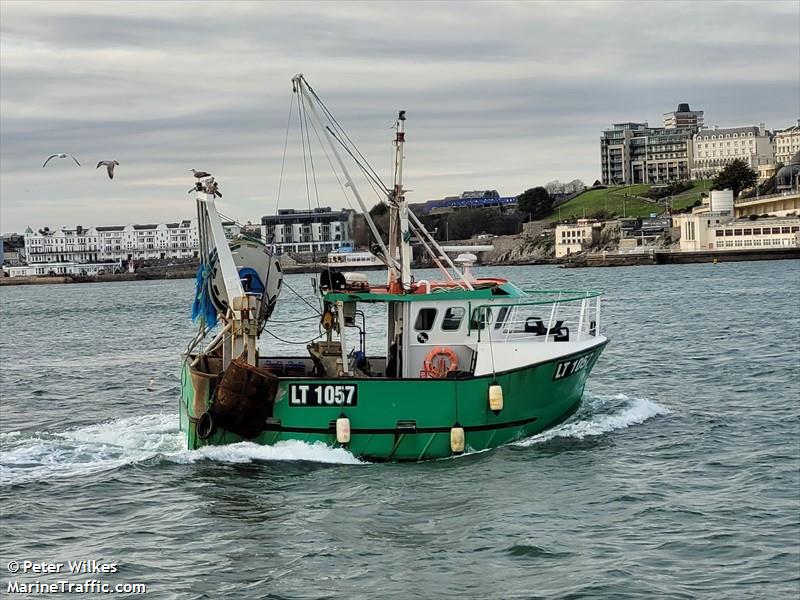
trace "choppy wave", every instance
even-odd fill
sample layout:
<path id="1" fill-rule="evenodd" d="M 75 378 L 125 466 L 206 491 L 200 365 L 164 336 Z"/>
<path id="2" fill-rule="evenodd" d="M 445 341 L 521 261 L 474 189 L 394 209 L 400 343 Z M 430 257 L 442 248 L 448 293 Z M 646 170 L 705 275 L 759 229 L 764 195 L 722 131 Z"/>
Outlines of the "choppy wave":
<path id="1" fill-rule="evenodd" d="M 670 414 L 669 409 L 653 401 L 642 398 L 631 398 L 622 393 L 607 397 L 597 396 L 585 398 L 582 409 L 572 418 L 559 426 L 513 444 L 524 447 L 545 442 L 555 438 L 570 438 L 583 439 L 587 437 L 604 435 L 613 431 L 640 424 L 655 417 Z"/>
<path id="2" fill-rule="evenodd" d="M 7 485 L 57 478 L 81 476 L 115 469 L 128 465 L 154 459 L 183 464 L 206 460 L 233 463 L 242 463 L 256 461 L 304 461 L 343 464 L 362 464 L 351 453 L 341 448 L 332 448 L 320 443 L 311 444 L 300 441 L 279 442 L 273 446 L 263 446 L 246 442 L 224 446 L 206 447 L 193 451 L 185 449 L 182 435 L 177 426 L 177 415 L 159 414 L 119 419 L 56 433 L 43 432 L 29 433 L 18 432 L 0 433 L 0 484 Z"/>

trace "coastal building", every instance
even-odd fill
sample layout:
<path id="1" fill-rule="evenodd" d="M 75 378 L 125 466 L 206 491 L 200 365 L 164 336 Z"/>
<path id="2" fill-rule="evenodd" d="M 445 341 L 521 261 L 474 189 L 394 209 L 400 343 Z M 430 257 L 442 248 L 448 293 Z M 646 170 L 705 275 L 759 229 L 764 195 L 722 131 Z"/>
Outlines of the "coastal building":
<path id="1" fill-rule="evenodd" d="M 673 225 L 680 230 L 680 251 L 761 249 L 779 247 L 800 247 L 800 216 L 764 217 L 753 220 L 734 218 L 733 193 L 729 190 L 711 191 L 710 201 L 688 213 L 673 216 Z"/>
<path id="2" fill-rule="evenodd" d="M 663 118 L 663 124 L 665 129 L 678 129 L 691 128 L 695 130 L 702 128 L 704 119 L 704 111 L 692 111 L 688 103 L 679 103 L 676 111 L 664 113 Z"/>
<path id="3" fill-rule="evenodd" d="M 199 234 L 196 219 L 187 219 L 179 222 L 85 227 L 81 226 L 53 228 L 44 227 L 34 232 L 29 226 L 25 233 L 25 247 L 29 266 L 40 263 L 79 264 L 128 261 L 161 260 L 180 258 L 197 258 L 199 250 Z M 231 238 L 241 233 L 241 227 L 233 222 L 223 222 L 227 238 Z"/>
<path id="4" fill-rule="evenodd" d="M 695 130 L 694 126 L 684 127 L 652 128 L 646 123 L 627 122 L 614 124 L 611 129 L 605 130 L 601 139 L 601 177 L 603 185 L 646 183 L 665 183 L 688 179 L 692 162 L 692 147 L 691 140 Z"/>
<path id="5" fill-rule="evenodd" d="M 599 239 L 600 231 L 602 224 L 592 219 L 580 219 L 574 224 L 561 224 L 556 226 L 555 231 L 555 256 L 558 258 L 581 252 L 588 246 Z"/>
<path id="6" fill-rule="evenodd" d="M 332 211 L 330 207 L 308 210 L 286 209 L 279 210 L 277 215 L 263 216 L 261 220 L 261 237 L 269 243 L 274 243 L 284 252 L 302 253 L 317 252 L 331 252 L 343 246 L 352 246 L 351 233 L 354 211 L 350 210 Z"/>
<path id="7" fill-rule="evenodd" d="M 7 266 L 15 266 L 21 264 L 20 256 L 17 248 L 13 246 L 10 242 L 3 240 L 2 241 L 0 252 L 0 265 Z"/>
<path id="8" fill-rule="evenodd" d="M 775 132 L 775 159 L 777 163 L 787 164 L 794 155 L 800 152 L 800 119 L 798 119 L 796 125 Z"/>
<path id="9" fill-rule="evenodd" d="M 712 178 L 728 164 L 737 159 L 742 159 L 752 168 L 756 170 L 763 165 L 775 165 L 775 143 L 774 136 L 765 129 L 765 125 L 762 123 L 757 126 L 703 129 L 697 132 L 692 139 L 693 154 L 692 178 L 697 179 L 703 179 Z"/>
<path id="10" fill-rule="evenodd" d="M 670 231 L 672 225 L 670 217 L 660 217 L 652 213 L 650 217 L 634 218 L 624 218 L 619 220 L 620 228 L 620 233 L 619 250 L 631 250 L 635 248 L 652 244 L 658 242 L 664 235 Z"/>
<path id="11" fill-rule="evenodd" d="M 0 264 L 8 266 L 15 266 L 24 263 L 25 259 L 24 239 L 24 235 L 13 233 L 3 235 L 1 239 L 2 243 L 0 246 Z"/>

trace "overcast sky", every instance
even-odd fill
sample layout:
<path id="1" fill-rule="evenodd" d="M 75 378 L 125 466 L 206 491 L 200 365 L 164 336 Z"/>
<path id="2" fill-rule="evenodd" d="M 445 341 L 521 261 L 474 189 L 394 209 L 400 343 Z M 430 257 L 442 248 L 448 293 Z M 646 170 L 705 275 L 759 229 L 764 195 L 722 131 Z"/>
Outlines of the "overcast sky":
<path id="1" fill-rule="evenodd" d="M 164 2 L 22 2 L 0 1 L 0 231 L 22 231 L 26 226 L 97 225 L 170 221 L 193 216 L 190 167 L 214 172 L 223 192 L 222 211 L 241 221 L 256 220 L 275 211 L 293 73 L 302 72 L 384 179 L 389 179 L 391 127 L 398 108 L 408 111 L 405 180 L 409 201 L 417 202 L 474 189 L 495 189 L 507 196 L 553 179 L 594 181 L 599 175 L 599 135 L 611 122 L 644 121 L 660 126 L 663 113 L 684 101 L 704 111 L 707 125 L 733 126 L 765 123 L 770 130 L 793 125 L 800 115 L 800 2 L 720 2 L 354 3 Z M 297 127 L 291 127 L 280 208 L 304 208 L 308 205 Z M 348 206 L 319 149 L 315 148 L 322 206 Z M 105 158 L 121 162 L 113 182 L 94 165 Z M 42 170 L 44 159 L 56 152 L 72 152 L 83 165 L 56 159 Z"/>

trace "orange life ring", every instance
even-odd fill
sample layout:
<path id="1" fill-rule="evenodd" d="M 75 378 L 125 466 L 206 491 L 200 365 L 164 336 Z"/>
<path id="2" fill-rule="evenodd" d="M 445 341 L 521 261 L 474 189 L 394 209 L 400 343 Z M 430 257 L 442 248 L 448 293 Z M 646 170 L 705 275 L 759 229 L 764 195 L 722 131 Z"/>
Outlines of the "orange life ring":
<path id="1" fill-rule="evenodd" d="M 447 374 L 456 370 L 458 366 L 458 356 L 450 347 L 435 347 L 425 358 L 423 367 L 423 371 L 429 378 L 445 378 Z"/>

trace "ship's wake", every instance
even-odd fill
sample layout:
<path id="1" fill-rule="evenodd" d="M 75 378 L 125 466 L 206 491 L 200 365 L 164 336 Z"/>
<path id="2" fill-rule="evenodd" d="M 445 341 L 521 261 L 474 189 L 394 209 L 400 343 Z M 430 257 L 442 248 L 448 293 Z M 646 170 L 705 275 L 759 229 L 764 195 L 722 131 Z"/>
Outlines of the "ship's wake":
<path id="1" fill-rule="evenodd" d="M 185 450 L 183 434 L 177 428 L 177 414 L 156 414 L 114 420 L 59 432 L 20 432 L 0 433 L 0 485 L 11 485 L 59 478 L 85 476 L 147 461 L 184 464 L 202 461 L 215 461 L 229 463 L 243 463 L 257 461 L 303 461 L 340 464 L 362 464 L 351 453 L 341 448 L 332 448 L 320 443 L 311 444 L 298 441 L 279 442 L 273 446 L 262 446 L 249 442 L 221 446 L 205 447 L 195 451 Z"/>
<path id="2" fill-rule="evenodd" d="M 559 426 L 514 443 L 514 445 L 525 447 L 543 443 L 556 438 L 570 438 L 582 440 L 587 437 L 601 436 L 622 429 L 641 424 L 655 417 L 671 414 L 669 409 L 653 401 L 642 398 L 631 398 L 623 394 L 608 396 L 590 395 L 586 394 L 581 407 L 575 415 Z"/>
<path id="3" fill-rule="evenodd" d="M 300 441 L 284 441 L 269 447 L 247 442 L 222 446 L 211 446 L 192 451 L 184 449 L 184 435 L 178 430 L 176 414 L 155 414 L 113 420 L 58 432 L 20 432 L 0 433 L 0 485 L 10 485 L 61 478 L 84 476 L 145 462 L 186 464 L 201 461 L 215 461 L 223 463 L 243 463 L 257 461 L 303 461 L 338 464 L 364 464 L 345 449 L 329 447 L 321 443 L 310 444 Z M 586 396 L 579 412 L 561 425 L 538 435 L 516 442 L 516 446 L 527 447 L 557 438 L 582 438 L 602 435 L 642 423 L 657 416 L 669 414 L 670 410 L 652 401 L 618 394 L 613 396 Z"/>

